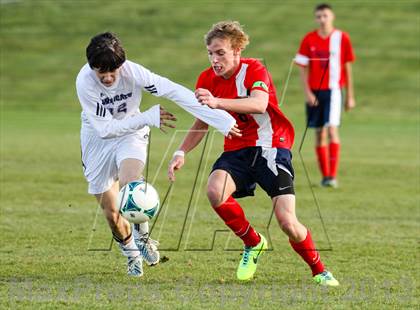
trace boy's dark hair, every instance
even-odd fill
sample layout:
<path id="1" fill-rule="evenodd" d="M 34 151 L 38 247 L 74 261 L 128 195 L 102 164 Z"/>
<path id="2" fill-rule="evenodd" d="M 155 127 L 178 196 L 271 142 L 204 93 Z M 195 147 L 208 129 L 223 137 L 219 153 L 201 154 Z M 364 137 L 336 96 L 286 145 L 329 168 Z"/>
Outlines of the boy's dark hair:
<path id="1" fill-rule="evenodd" d="M 121 66 L 126 60 L 125 52 L 122 46 L 120 41 L 114 34 L 109 32 L 105 32 L 97 35 L 92 38 L 89 44 L 86 49 L 86 54 L 89 65 L 92 69 L 96 68 L 101 72 L 110 72 L 115 70 Z"/>
<path id="2" fill-rule="evenodd" d="M 315 7 L 314 12 L 320 11 L 323 10 L 328 9 L 332 11 L 333 10 L 331 5 L 326 3 L 322 3 L 320 4 L 319 4 Z"/>

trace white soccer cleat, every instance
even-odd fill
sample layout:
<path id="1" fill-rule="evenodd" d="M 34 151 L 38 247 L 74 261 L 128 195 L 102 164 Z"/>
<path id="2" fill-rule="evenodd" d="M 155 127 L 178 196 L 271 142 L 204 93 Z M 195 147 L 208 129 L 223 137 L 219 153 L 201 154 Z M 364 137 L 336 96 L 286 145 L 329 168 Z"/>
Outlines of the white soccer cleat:
<path id="1" fill-rule="evenodd" d="M 160 260 L 160 254 L 158 250 L 159 242 L 150 238 L 148 232 L 144 231 L 140 232 L 140 227 L 137 225 L 132 225 L 132 230 L 135 243 L 141 254 L 146 262 L 149 266 L 153 266 L 158 264 Z"/>
<path id="2" fill-rule="evenodd" d="M 159 242 L 148 237 L 139 237 L 135 236 L 135 242 L 142 256 L 145 261 L 149 266 L 153 266 L 158 264 L 160 259 L 160 254 L 158 250 Z"/>
<path id="3" fill-rule="evenodd" d="M 139 277 L 143 276 L 142 258 L 141 255 L 139 255 L 135 257 L 128 257 L 127 272 L 128 275 L 130 276 Z"/>
<path id="4" fill-rule="evenodd" d="M 324 177 L 321 182 L 321 186 L 324 187 L 338 188 L 338 182 L 336 178 L 328 177 Z"/>

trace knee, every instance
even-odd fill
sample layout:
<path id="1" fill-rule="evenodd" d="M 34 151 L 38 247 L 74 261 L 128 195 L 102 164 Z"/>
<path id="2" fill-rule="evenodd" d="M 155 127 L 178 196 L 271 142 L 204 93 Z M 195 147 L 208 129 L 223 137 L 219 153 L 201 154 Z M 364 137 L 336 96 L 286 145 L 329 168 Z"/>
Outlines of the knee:
<path id="1" fill-rule="evenodd" d="M 140 178 L 136 175 L 132 174 L 132 175 L 130 174 L 126 175 L 120 176 L 119 181 L 120 188 L 121 188 L 127 184 L 134 181 L 139 179 Z"/>
<path id="2" fill-rule="evenodd" d="M 281 230 L 287 234 L 289 238 L 293 239 L 297 239 L 298 236 L 297 221 L 288 220 L 284 220 L 279 222 Z"/>
<path id="3" fill-rule="evenodd" d="M 209 184 L 207 188 L 207 196 L 213 208 L 214 208 L 220 205 L 223 201 L 223 193 L 219 186 L 213 184 Z"/>
<path id="4" fill-rule="evenodd" d="M 287 220 L 283 220 L 279 222 L 280 227 L 283 231 L 287 233 L 288 232 L 289 232 L 293 231 L 294 225 L 292 221 Z"/>

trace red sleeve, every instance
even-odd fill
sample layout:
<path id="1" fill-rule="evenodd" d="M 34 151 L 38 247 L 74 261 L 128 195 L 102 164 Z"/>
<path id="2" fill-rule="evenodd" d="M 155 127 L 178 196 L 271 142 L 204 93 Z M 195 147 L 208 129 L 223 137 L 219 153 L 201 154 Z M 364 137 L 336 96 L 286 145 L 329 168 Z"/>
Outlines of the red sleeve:
<path id="1" fill-rule="evenodd" d="M 269 88 L 270 80 L 269 75 L 264 65 L 262 65 L 259 61 L 255 61 L 255 63 L 251 65 L 250 66 L 247 73 L 245 81 L 245 86 L 249 91 L 250 94 L 253 90 L 260 90 L 268 93 L 269 92 Z"/>
<path id="2" fill-rule="evenodd" d="M 344 63 L 351 62 L 352 62 L 355 60 L 355 56 L 353 50 L 349 35 L 348 34 L 343 32 L 342 41 L 343 60 Z"/>
<path id="3" fill-rule="evenodd" d="M 298 51 L 298 53 L 305 56 L 310 57 L 310 53 L 308 36 L 305 36 L 301 42 L 300 47 Z"/>
<path id="4" fill-rule="evenodd" d="M 206 74 L 205 74 L 206 72 L 205 71 L 201 73 L 198 78 L 196 84 L 195 89 L 202 88 L 203 88 L 207 89 L 205 81 L 206 81 L 206 77 L 205 79 Z"/>
<path id="5" fill-rule="evenodd" d="M 306 35 L 301 42 L 298 52 L 295 58 L 295 63 L 301 66 L 306 66 L 309 64 L 310 54 L 309 41 L 309 37 L 310 36 Z"/>

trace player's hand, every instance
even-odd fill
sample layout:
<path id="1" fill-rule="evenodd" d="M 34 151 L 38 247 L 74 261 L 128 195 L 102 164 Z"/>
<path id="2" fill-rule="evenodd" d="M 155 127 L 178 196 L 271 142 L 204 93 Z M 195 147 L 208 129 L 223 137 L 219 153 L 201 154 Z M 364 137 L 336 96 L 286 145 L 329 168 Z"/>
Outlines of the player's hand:
<path id="1" fill-rule="evenodd" d="M 175 170 L 179 170 L 183 166 L 185 161 L 184 156 L 179 155 L 175 155 L 170 162 L 168 168 L 168 179 L 173 182 L 174 180 L 175 182 Z"/>
<path id="2" fill-rule="evenodd" d="M 213 109 L 220 108 L 218 98 L 215 98 L 208 89 L 199 88 L 195 90 L 195 95 L 197 99 L 202 105 L 206 105 Z"/>
<path id="3" fill-rule="evenodd" d="M 347 111 L 347 112 L 354 108 L 356 105 L 355 99 L 353 97 L 349 97 L 346 99 L 345 106 L 345 111 Z"/>
<path id="4" fill-rule="evenodd" d="M 233 127 L 230 130 L 227 136 L 230 140 L 231 139 L 234 137 L 241 137 L 242 135 L 242 133 L 240 129 L 239 129 L 237 124 L 235 123 Z"/>
<path id="5" fill-rule="evenodd" d="M 166 133 L 165 128 L 175 128 L 175 125 L 172 123 L 170 122 L 173 122 L 177 120 L 175 116 L 171 113 L 167 111 L 161 106 L 160 107 L 160 130 Z"/>
<path id="6" fill-rule="evenodd" d="M 313 107 L 318 106 L 318 100 L 316 98 L 315 94 L 311 91 L 310 91 L 305 95 L 306 99 L 306 102 L 308 106 Z"/>

